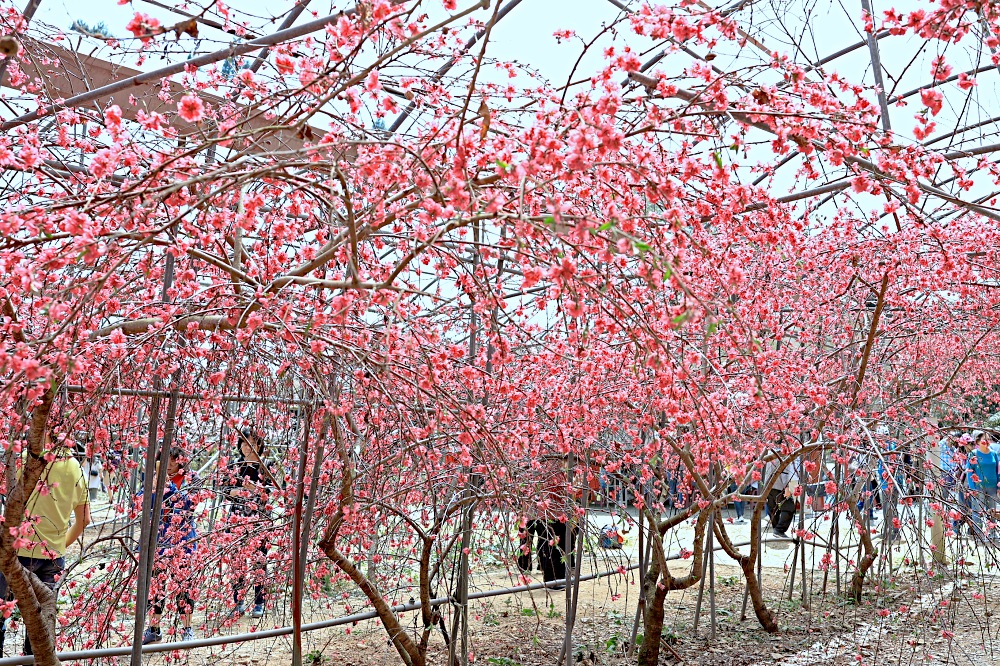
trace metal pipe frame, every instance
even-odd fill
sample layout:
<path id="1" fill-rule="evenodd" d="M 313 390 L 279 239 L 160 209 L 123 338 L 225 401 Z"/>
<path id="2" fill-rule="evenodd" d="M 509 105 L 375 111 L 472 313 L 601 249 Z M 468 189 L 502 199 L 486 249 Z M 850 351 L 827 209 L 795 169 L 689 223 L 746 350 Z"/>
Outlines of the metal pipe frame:
<path id="1" fill-rule="evenodd" d="M 219 646 L 290 635 L 294 632 L 292 626 L 229 636 L 222 636 L 192 641 L 154 644 L 141 646 L 141 654 L 148 654 Z M 472 593 L 467 597 L 470 601 L 525 592 L 535 591 L 566 584 L 573 581 L 565 578 L 542 583 L 536 583 Z M 131 645 L 112 648 L 65 652 L 57 655 L 61 662 L 83 661 L 113 657 L 128 656 L 132 651 Z M 301 632 L 308 632 L 345 625 L 378 618 L 376 610 L 302 625 Z M 27 666 L 35 663 L 32 655 L 0 659 L 0 666 Z M 621 568 L 582 576 L 579 581 L 587 581 L 622 574 Z M 391 609 L 393 613 L 411 612 L 422 608 L 422 602 L 395 605 Z M 451 603 L 452 597 L 441 597 L 431 600 L 430 605 L 435 607 Z M 794 538 L 761 540 L 761 543 L 795 542 Z M 666 556 L 666 561 L 675 561 L 683 558 L 680 553 Z M 638 563 L 625 568 L 626 572 L 640 569 Z M 734 548 L 749 546 L 750 541 L 733 544 Z M 722 550 L 721 545 L 714 550 Z"/>
<path id="2" fill-rule="evenodd" d="M 178 393 L 178 397 L 183 400 L 215 400 L 242 403 L 265 404 L 306 405 L 315 405 L 314 401 L 305 399 L 281 398 L 266 396 L 249 396 L 223 395 L 215 396 L 193 393 Z M 71 385 L 66 387 L 67 392 L 81 394 L 94 394 L 158 398 L 170 398 L 172 391 L 156 390 L 112 388 L 103 391 L 90 389 L 77 385 Z"/>
<path id="3" fill-rule="evenodd" d="M 887 133 L 891 132 L 891 127 L 888 103 L 884 82 L 879 49 L 877 41 L 871 33 L 868 33 L 866 39 L 870 56 L 870 60 L 877 89 L 877 95 L 880 108 L 882 129 Z M 861 0 L 861 4 L 864 12 L 872 17 L 873 12 L 870 0 Z"/>

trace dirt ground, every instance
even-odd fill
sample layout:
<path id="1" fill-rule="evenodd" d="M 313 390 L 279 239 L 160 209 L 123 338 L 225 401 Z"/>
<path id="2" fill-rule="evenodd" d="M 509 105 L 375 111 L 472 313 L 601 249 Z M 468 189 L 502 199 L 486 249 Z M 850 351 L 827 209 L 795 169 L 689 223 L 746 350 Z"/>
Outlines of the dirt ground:
<path id="1" fill-rule="evenodd" d="M 1000 611 L 1000 579 L 973 577 L 959 584 L 945 576 L 927 577 L 924 572 L 900 572 L 895 583 L 882 590 L 866 590 L 866 599 L 858 606 L 837 595 L 833 573 L 827 579 L 827 594 L 822 596 L 823 572 L 814 572 L 806 605 L 802 603 L 801 578 L 789 599 L 790 574 L 780 569 L 764 569 L 764 588 L 770 606 L 779 614 L 780 632 L 771 636 L 762 630 L 750 610 L 746 620 L 741 620 L 743 589 L 737 568 L 717 565 L 714 582 L 716 627 L 712 637 L 711 587 L 706 586 L 697 631 L 694 627 L 699 588 L 669 594 L 661 665 L 750 666 L 773 664 L 792 666 L 867 664 L 889 665 L 944 664 L 983 666 L 1000 664 L 1000 648 L 994 614 Z M 556 663 L 564 639 L 565 593 L 528 592 L 473 603 L 470 636 L 474 664 L 502 666 L 550 666 Z M 635 662 L 625 657 L 639 591 L 636 585 L 615 577 L 582 583 L 577 625 L 574 635 L 574 653 L 595 654 L 597 664 L 616 666 Z M 371 621 L 352 626 L 307 633 L 304 651 L 311 666 L 389 666 L 401 663 L 379 623 Z M 290 643 L 285 638 L 220 649 L 168 653 L 146 659 L 148 663 L 220 664 L 259 666 L 289 663 Z M 434 633 L 430 658 L 432 664 L 447 664 L 447 651 L 439 631 Z M 418 613 L 403 615 L 407 628 L 415 629 Z M 891 609 L 885 618 L 878 612 L 880 608 Z M 251 630 L 239 624 L 233 631 Z"/>
<path id="2" fill-rule="evenodd" d="M 768 606 L 778 614 L 780 631 L 772 636 L 761 629 L 750 608 L 744 620 L 742 572 L 719 555 L 713 576 L 707 574 L 700 612 L 696 620 L 700 587 L 670 593 L 667 600 L 660 664 L 711 666 L 752 666 L 768 664 L 791 666 L 870 664 L 881 666 L 940 664 L 963 666 L 1000 666 L 1000 643 L 996 615 L 1000 610 L 1000 577 L 994 575 L 993 557 L 983 557 L 972 569 L 955 566 L 943 573 L 921 571 L 902 562 L 907 550 L 901 548 L 894 562 L 898 569 L 883 588 L 867 587 L 861 605 L 848 602 L 838 590 L 835 572 L 812 571 L 805 599 L 799 574 L 792 590 L 791 550 L 786 546 L 766 548 L 762 581 Z M 473 663 L 500 666 L 548 666 L 556 663 L 563 641 L 566 611 L 565 592 L 532 591 L 471 602 L 470 642 Z M 573 651 L 587 656 L 593 651 L 597 665 L 617 666 L 635 663 L 627 655 L 640 590 L 632 573 L 582 582 Z M 374 620 L 306 633 L 303 637 L 303 653 L 309 666 L 394 666 L 401 663 L 381 624 Z M 291 640 L 287 636 L 244 643 L 146 655 L 144 664 L 266 666 L 290 664 Z M 246 617 L 224 629 L 195 615 L 197 638 L 261 631 L 291 624 L 285 615 L 271 611 L 259 621 Z M 486 570 L 477 568 L 472 593 L 521 584 L 500 557 Z M 635 561 L 628 550 L 588 552 L 583 572 L 610 570 Z M 344 615 L 342 601 L 307 601 L 307 623 Z M 447 664 L 447 649 L 440 631 L 433 632 L 430 664 Z M 403 627 L 416 632 L 420 613 L 402 614 Z M 128 663 L 126 657 L 93 662 L 94 666 Z M 673 562 L 676 574 L 685 573 L 690 561 Z M 366 605 L 354 594 L 350 600 L 354 610 Z M 964 550 L 953 552 L 956 560 L 970 555 Z M 640 622 L 637 640 L 645 639 Z M 711 621 L 714 595 L 715 625 Z"/>

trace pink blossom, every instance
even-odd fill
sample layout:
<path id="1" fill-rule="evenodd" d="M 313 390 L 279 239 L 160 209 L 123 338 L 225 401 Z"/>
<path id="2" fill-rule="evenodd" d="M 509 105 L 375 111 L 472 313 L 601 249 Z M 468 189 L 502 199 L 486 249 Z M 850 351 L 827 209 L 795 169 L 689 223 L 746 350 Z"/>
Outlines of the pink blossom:
<path id="1" fill-rule="evenodd" d="M 121 108 L 117 105 L 111 105 L 104 111 L 105 121 L 108 127 L 121 128 L 122 116 Z"/>
<path id="2" fill-rule="evenodd" d="M 286 54 L 278 54 L 275 58 L 275 65 L 279 73 L 284 74 L 290 74 L 294 73 L 296 64 L 294 59 Z"/>
<path id="3" fill-rule="evenodd" d="M 191 94 L 182 97 L 177 106 L 179 115 L 185 120 L 192 123 L 199 122 L 204 117 L 205 107 L 202 101 L 197 95 Z"/>
<path id="4" fill-rule="evenodd" d="M 138 122 L 144 129 L 152 131 L 159 131 L 166 125 L 166 119 L 162 114 L 155 112 L 148 113 L 141 109 L 137 111 L 136 118 Z"/>
<path id="5" fill-rule="evenodd" d="M 144 44 L 150 43 L 152 36 L 159 32 L 160 24 L 159 20 L 146 14 L 137 12 L 126 26 L 126 29 L 130 31 L 136 38 L 140 38 Z"/>
<path id="6" fill-rule="evenodd" d="M 98 178 L 104 178 L 110 176 L 114 171 L 116 167 L 116 154 L 111 148 L 105 148 L 98 151 L 91 159 L 89 168 L 91 173 Z"/>
<path id="7" fill-rule="evenodd" d="M 375 92 L 382 89 L 379 79 L 379 74 L 377 70 L 372 70 L 366 79 L 365 84 L 366 91 L 371 92 Z"/>
<path id="8" fill-rule="evenodd" d="M 920 93 L 922 103 L 931 110 L 932 115 L 936 115 L 941 111 L 943 103 L 943 97 L 940 91 L 936 89 L 923 89 Z"/>

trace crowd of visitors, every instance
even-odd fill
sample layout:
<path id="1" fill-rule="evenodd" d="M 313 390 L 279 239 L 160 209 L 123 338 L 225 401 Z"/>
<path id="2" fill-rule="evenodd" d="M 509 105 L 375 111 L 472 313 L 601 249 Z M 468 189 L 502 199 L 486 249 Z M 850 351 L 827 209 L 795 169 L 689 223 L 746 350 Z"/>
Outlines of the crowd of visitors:
<path id="1" fill-rule="evenodd" d="M 542 461 L 542 497 L 534 514 L 521 519 L 517 565 L 524 574 L 533 570 L 535 553 L 544 580 L 559 590 L 574 566 L 578 529 L 569 518 L 583 499 L 608 506 L 612 501 L 655 503 L 666 509 L 682 510 L 691 499 L 680 468 L 664 471 L 662 461 L 655 465 L 656 473 L 633 476 L 596 467 L 583 473 L 590 481 L 574 483 L 575 493 L 567 493 L 566 459 Z M 66 440 L 50 447 L 46 434 L 46 449 L 53 451 L 39 484 L 31 493 L 24 512 L 33 529 L 19 541 L 18 560 L 53 590 L 65 566 L 66 548 L 79 539 L 90 520 L 90 503 L 107 491 L 107 467 L 85 446 L 69 447 Z M 198 543 L 195 496 L 203 483 L 190 467 L 190 454 L 178 446 L 170 448 L 153 566 L 148 627 L 143 636 L 143 644 L 159 642 L 165 637 L 161 622 L 168 603 L 175 609 L 181 626 L 176 636 L 183 641 L 194 639 L 191 617 L 199 593 L 191 562 Z M 267 531 L 258 528 L 269 519 L 269 498 L 283 486 L 269 466 L 266 437 L 247 428 L 235 436 L 236 445 L 222 485 L 228 511 L 223 533 L 250 547 L 241 550 L 252 554 L 246 561 L 232 565 L 232 618 L 249 612 L 254 619 L 264 616 L 267 604 L 267 563 L 270 547 Z M 944 500 L 952 504 L 950 527 L 958 534 L 987 538 L 995 535 L 1000 469 L 1000 447 L 985 430 L 967 432 L 955 430 L 940 439 L 940 482 Z M 854 482 L 859 511 L 873 523 L 874 511 L 880 507 L 891 539 L 895 531 L 896 505 L 911 492 L 919 496 L 923 482 L 917 471 L 922 468 L 888 436 L 887 429 L 876 430 L 879 446 L 864 459 L 856 458 L 845 471 Z M 801 502 L 814 490 L 819 497 L 830 469 L 800 460 L 781 463 L 771 455 L 757 480 L 744 489 L 734 482 L 729 487 L 737 523 L 744 523 L 744 500 L 769 489 L 762 500 L 774 537 L 786 539 Z M 7 582 L 0 575 L 0 600 L 9 598 Z M 618 533 L 604 547 L 621 546 Z M 0 624 L 0 655 L 5 635 L 5 623 Z M 24 654 L 31 654 L 30 642 L 25 641 Z"/>

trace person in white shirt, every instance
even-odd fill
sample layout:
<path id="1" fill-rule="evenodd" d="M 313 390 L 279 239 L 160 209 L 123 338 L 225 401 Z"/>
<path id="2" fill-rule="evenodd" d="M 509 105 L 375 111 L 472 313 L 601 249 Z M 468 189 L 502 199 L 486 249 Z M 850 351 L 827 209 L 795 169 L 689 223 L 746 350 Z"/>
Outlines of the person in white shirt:
<path id="1" fill-rule="evenodd" d="M 82 466 L 85 477 L 87 481 L 90 501 L 96 500 L 99 492 L 103 490 L 103 484 L 102 477 L 103 465 L 97 456 L 93 456 L 86 459 Z"/>

